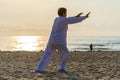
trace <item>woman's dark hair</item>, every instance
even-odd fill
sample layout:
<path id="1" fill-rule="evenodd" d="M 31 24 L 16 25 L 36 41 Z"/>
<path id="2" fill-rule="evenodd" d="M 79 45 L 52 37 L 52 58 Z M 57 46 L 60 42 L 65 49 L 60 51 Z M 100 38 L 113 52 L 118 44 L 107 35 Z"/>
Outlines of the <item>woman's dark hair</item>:
<path id="1" fill-rule="evenodd" d="M 58 14 L 59 16 L 63 16 L 63 13 L 66 13 L 67 9 L 62 7 L 58 9 Z"/>

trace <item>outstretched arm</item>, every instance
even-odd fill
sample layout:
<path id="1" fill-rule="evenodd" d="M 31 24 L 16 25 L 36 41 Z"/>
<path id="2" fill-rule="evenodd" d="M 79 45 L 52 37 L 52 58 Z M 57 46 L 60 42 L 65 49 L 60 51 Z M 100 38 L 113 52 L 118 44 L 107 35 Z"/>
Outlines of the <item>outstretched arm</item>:
<path id="1" fill-rule="evenodd" d="M 73 17 L 64 18 L 63 21 L 63 23 L 70 24 L 72 24 L 80 22 L 89 17 L 90 12 L 84 16 L 79 16 L 84 13 L 79 13 L 77 16 Z"/>
<path id="2" fill-rule="evenodd" d="M 79 17 L 84 13 L 82 12 L 77 15 L 74 17 Z M 90 13 L 92 12 L 89 12 L 88 15 L 87 13 L 85 17 L 88 18 Z"/>

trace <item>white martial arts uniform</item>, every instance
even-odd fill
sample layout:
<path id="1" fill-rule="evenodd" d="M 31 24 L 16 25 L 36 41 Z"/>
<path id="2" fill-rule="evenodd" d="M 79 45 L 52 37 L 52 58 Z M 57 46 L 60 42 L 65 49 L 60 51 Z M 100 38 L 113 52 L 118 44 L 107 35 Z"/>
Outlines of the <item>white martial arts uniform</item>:
<path id="1" fill-rule="evenodd" d="M 80 22 L 86 18 L 85 16 L 77 17 L 64 17 L 61 16 L 57 17 L 54 21 L 54 22 L 51 33 L 47 46 L 39 63 L 36 69 L 34 70 L 37 71 L 45 71 L 45 70 L 47 67 L 55 52 L 55 50 L 58 50 L 59 55 L 60 53 L 61 59 L 61 64 L 58 69 L 59 70 L 66 70 L 66 64 L 69 56 L 69 52 L 66 46 L 66 39 L 68 27 L 68 24 L 71 24 Z"/>

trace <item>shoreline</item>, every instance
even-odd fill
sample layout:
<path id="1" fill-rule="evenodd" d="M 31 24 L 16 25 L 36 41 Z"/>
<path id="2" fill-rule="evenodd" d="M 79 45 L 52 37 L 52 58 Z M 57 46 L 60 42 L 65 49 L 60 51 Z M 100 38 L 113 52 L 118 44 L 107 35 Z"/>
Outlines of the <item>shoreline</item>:
<path id="1" fill-rule="evenodd" d="M 0 54 L 0 80 L 52 80 L 50 79 L 55 80 L 120 80 L 120 51 L 101 51 L 97 52 L 97 51 L 90 52 L 90 51 L 85 52 L 81 51 L 71 52 L 70 50 L 70 55 L 67 66 L 67 73 L 58 73 L 56 70 L 60 63 L 59 55 L 55 54 L 55 55 L 51 61 L 47 69 L 46 70 L 47 72 L 42 74 L 40 73 L 35 73 L 33 72 L 39 61 L 41 57 L 42 53 L 43 52 L 27 51 L 1 51 Z"/>
<path id="2" fill-rule="evenodd" d="M 4 51 L 0 50 L 0 52 L 45 52 L 43 50 L 39 51 L 29 51 L 21 50 L 14 51 L 6 50 L 7 51 L 2 50 Z M 71 52 L 120 52 L 120 51 L 103 51 L 100 50 L 96 51 L 68 51 Z"/>

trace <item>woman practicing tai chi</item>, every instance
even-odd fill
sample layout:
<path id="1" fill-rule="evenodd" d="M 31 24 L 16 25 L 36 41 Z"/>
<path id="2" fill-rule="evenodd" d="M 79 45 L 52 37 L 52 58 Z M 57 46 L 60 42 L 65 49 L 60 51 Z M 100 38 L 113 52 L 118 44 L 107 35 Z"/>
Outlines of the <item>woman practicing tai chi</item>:
<path id="1" fill-rule="evenodd" d="M 84 13 L 80 13 L 76 16 L 72 17 L 67 17 L 67 9 L 62 7 L 58 9 L 58 17 L 55 18 L 51 33 L 50 37 L 45 50 L 38 65 L 35 70 L 35 72 L 45 72 L 46 67 L 47 68 L 50 61 L 54 55 L 56 50 L 57 50 L 61 57 L 61 63 L 57 70 L 59 72 L 66 72 L 66 64 L 69 56 L 69 52 L 67 48 L 67 44 L 66 40 L 68 27 L 68 24 L 72 24 L 80 22 L 89 17 L 90 12 L 85 16 L 79 16 Z"/>

